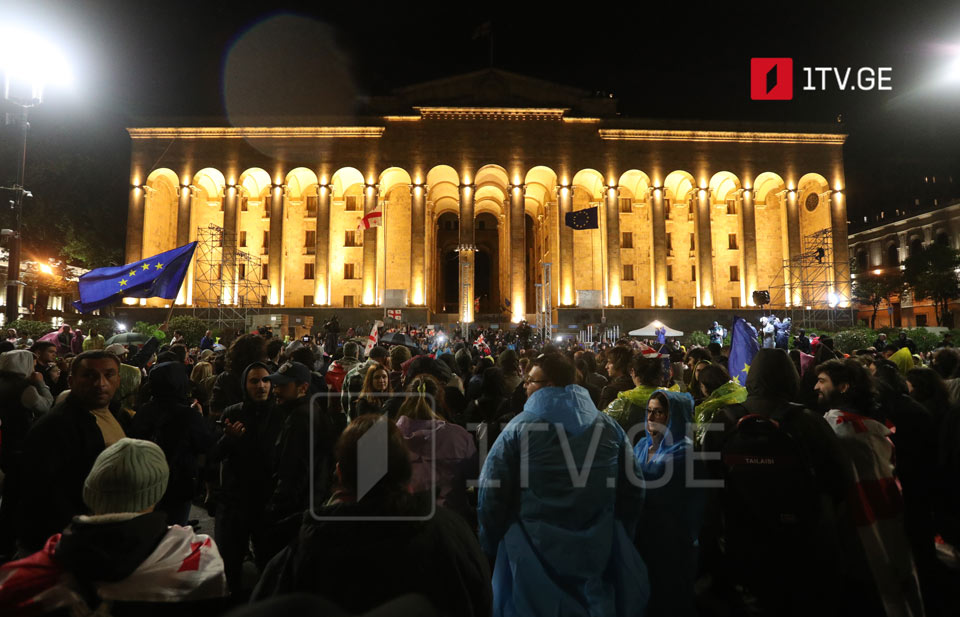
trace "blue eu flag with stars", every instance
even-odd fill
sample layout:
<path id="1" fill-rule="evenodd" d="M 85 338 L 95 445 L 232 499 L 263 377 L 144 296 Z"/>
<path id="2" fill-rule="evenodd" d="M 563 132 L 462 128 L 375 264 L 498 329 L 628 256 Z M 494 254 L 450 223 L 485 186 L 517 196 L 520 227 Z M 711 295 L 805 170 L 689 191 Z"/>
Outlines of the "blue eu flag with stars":
<path id="1" fill-rule="evenodd" d="M 752 362 L 759 349 L 758 335 L 756 329 L 742 317 L 735 317 L 731 332 L 731 349 L 728 362 L 729 372 L 733 380 L 740 385 L 744 385 Z"/>
<path id="2" fill-rule="evenodd" d="M 598 207 L 594 207 L 566 213 L 565 216 L 565 225 L 576 230 L 591 229 L 599 229 L 599 224 Z"/>
<path id="3" fill-rule="evenodd" d="M 88 313 L 98 308 L 119 302 L 125 297 L 140 298 L 158 297 L 168 299 L 176 298 L 187 272 L 198 242 L 191 243 L 124 266 L 99 268 L 82 275 L 78 282 L 80 300 L 73 302 L 73 306 L 81 313 Z"/>

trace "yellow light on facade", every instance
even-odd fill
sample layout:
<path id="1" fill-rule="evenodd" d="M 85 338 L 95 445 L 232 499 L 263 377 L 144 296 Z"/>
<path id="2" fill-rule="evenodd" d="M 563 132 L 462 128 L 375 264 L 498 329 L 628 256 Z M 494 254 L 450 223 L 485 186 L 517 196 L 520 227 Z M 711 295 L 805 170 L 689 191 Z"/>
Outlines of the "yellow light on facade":
<path id="1" fill-rule="evenodd" d="M 40 271 L 46 274 L 50 275 L 54 274 L 52 269 L 49 265 L 45 264 L 40 264 L 39 267 Z"/>
<path id="2" fill-rule="evenodd" d="M 878 276 L 883 273 L 881 269 L 877 269 L 873 270 L 873 272 L 874 275 L 878 275 Z"/>
<path id="3" fill-rule="evenodd" d="M 413 301 L 413 305 L 417 306 L 421 306 L 423 303 L 422 282 L 418 281 L 415 288 L 414 292 Z"/>

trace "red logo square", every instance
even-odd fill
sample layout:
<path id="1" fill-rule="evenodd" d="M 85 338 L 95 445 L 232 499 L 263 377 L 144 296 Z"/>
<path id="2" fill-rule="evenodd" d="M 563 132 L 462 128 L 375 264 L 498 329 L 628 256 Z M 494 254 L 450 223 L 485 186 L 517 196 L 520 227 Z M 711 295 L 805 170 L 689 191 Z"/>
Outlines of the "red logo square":
<path id="1" fill-rule="evenodd" d="M 752 100 L 793 100 L 793 58 L 751 58 L 751 83 L 750 94 Z"/>

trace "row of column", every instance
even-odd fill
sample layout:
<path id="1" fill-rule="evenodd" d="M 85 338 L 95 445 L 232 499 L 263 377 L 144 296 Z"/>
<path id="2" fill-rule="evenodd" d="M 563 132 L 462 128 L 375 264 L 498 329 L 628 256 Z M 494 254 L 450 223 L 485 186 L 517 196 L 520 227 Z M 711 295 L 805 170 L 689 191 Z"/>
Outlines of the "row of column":
<path id="1" fill-rule="evenodd" d="M 525 213 L 525 185 L 508 185 L 509 213 L 505 219 L 510 280 L 508 285 L 511 313 L 516 321 L 526 314 Z M 694 207 L 697 278 L 697 293 L 700 306 L 714 306 L 713 257 L 710 190 L 697 188 Z M 460 286 L 461 318 L 472 322 L 475 280 L 474 186 L 465 184 L 460 186 Z M 426 226 L 425 206 L 427 186 L 415 183 L 411 189 L 411 217 L 409 303 L 420 306 L 426 303 L 425 248 Z M 621 303 L 621 266 L 618 186 L 605 187 L 603 221 L 606 259 L 605 282 L 607 303 L 615 307 Z M 650 188 L 651 226 L 651 306 L 667 306 L 665 201 L 662 187 Z M 575 305 L 573 230 L 565 224 L 565 215 L 572 211 L 573 188 L 561 185 L 557 190 L 559 250 L 558 260 L 560 306 Z M 316 302 L 320 305 L 330 304 L 330 221 L 332 186 L 323 184 L 317 186 L 318 203 L 315 260 Z M 283 185 L 271 185 L 270 236 L 268 272 L 271 304 L 281 303 L 283 264 L 283 227 L 285 200 Z M 741 263 L 747 296 L 757 288 L 758 271 L 754 193 L 749 189 L 741 189 L 738 229 L 742 244 Z M 238 212 L 238 186 L 224 186 L 224 229 L 234 231 L 225 235 L 223 245 L 223 280 L 233 281 L 236 268 Z M 378 305 L 377 282 L 377 228 L 363 231 L 362 305 Z M 127 237 L 127 263 L 143 258 L 144 187 L 132 188 Z M 803 251 L 797 190 L 787 190 L 784 217 L 784 253 L 793 260 Z M 190 236 L 191 193 L 188 187 L 180 187 L 178 194 L 176 246 L 188 243 Z M 833 243 L 836 292 L 846 300 L 850 299 L 849 279 L 842 267 L 850 259 L 846 241 Z M 833 238 L 847 238 L 846 212 L 840 191 L 830 192 L 830 219 Z M 378 206 L 378 187 L 370 183 L 363 188 L 363 213 L 368 214 Z"/>

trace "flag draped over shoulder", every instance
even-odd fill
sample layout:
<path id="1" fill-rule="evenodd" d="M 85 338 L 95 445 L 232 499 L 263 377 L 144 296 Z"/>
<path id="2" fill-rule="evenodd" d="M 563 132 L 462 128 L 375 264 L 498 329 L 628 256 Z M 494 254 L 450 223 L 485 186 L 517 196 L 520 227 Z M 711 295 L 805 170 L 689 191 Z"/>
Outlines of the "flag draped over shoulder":
<path id="1" fill-rule="evenodd" d="M 750 365 L 759 349 L 758 335 L 755 328 L 743 318 L 735 317 L 731 332 L 731 349 L 728 362 L 729 372 L 733 380 L 740 385 L 745 385 L 746 380 Z"/>
<path id="2" fill-rule="evenodd" d="M 168 299 L 176 298 L 185 277 L 198 242 L 192 242 L 186 245 L 123 266 L 100 268 L 91 271 L 81 276 L 78 282 L 80 300 L 73 302 L 73 306 L 81 313 L 88 313 L 98 308 L 119 302 L 123 297 L 144 298 L 156 297 Z"/>

